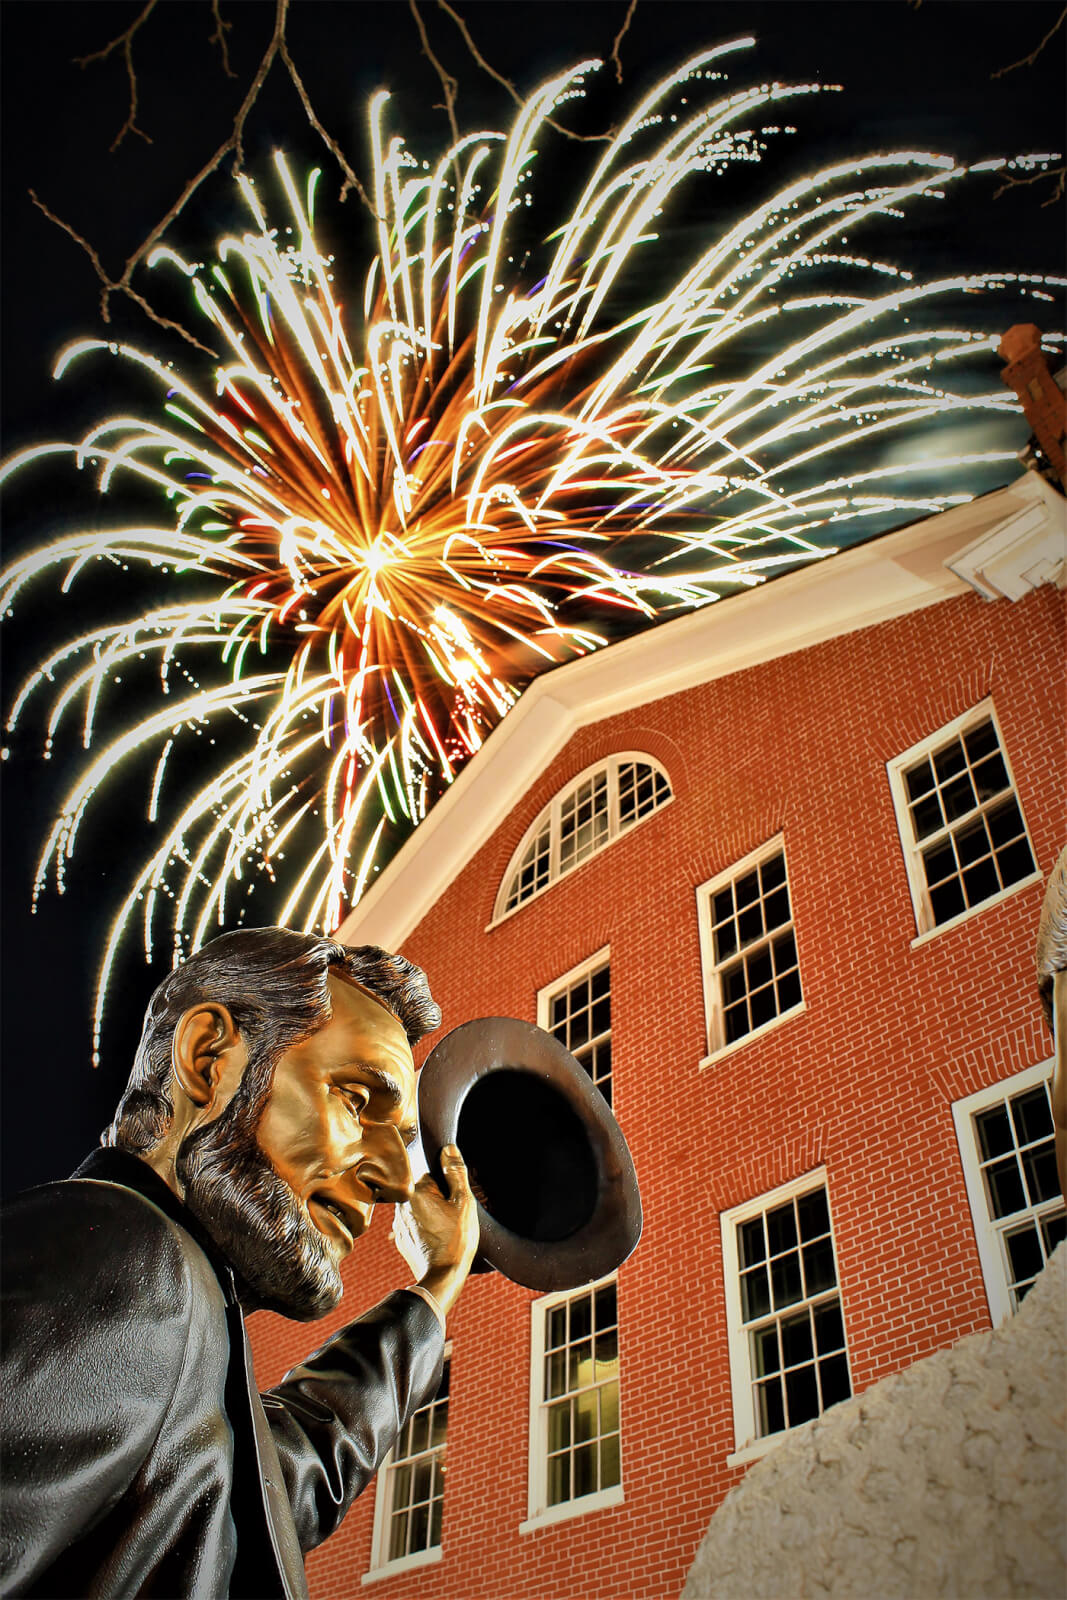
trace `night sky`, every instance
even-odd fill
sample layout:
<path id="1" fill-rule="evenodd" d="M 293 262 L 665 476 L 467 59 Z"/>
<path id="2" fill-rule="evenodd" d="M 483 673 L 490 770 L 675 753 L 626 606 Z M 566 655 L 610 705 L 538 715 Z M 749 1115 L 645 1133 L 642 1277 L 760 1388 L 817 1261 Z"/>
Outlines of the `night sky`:
<path id="1" fill-rule="evenodd" d="M 56 386 L 50 376 L 53 357 L 74 335 L 100 336 L 98 284 L 84 252 L 31 205 L 29 188 L 91 242 L 114 273 L 225 136 L 272 29 L 274 7 L 257 0 L 222 4 L 235 80 L 223 76 L 207 0 L 163 0 L 134 38 L 139 125 L 153 142 L 128 136 L 113 155 L 108 148 L 127 116 L 127 86 L 121 56 L 81 69 L 74 59 L 99 49 L 131 23 L 141 5 L 7 0 L 0 9 L 3 70 L 2 411 L 4 455 L 43 439 L 69 439 L 106 414 L 146 402 L 106 363 Z M 990 74 L 1029 53 L 1054 23 L 1060 3 L 1010 3 L 712 3 L 641 0 L 620 49 L 624 87 L 607 68 L 573 118 L 585 132 L 609 127 L 639 92 L 702 45 L 753 32 L 759 47 L 734 68 L 735 83 L 773 79 L 843 83 L 846 93 L 795 103 L 787 116 L 800 132 L 774 148 L 763 169 L 742 171 L 715 194 L 724 221 L 789 175 L 834 159 L 891 148 L 937 150 L 970 159 L 1062 148 L 1063 29 L 1033 65 L 995 79 Z M 125 1082 L 147 996 L 163 974 L 131 954 L 117 969 L 99 1070 L 90 1066 L 90 1010 L 95 962 L 133 864 L 148 853 L 143 791 L 118 785 L 98 806 L 68 872 L 68 889 L 28 915 L 33 868 L 57 804 L 81 764 L 73 741 L 42 762 L 40 725 L 30 722 L 11 743 L 3 768 L 3 1194 L 66 1174 L 96 1142 Z M 392 122 L 419 155 L 436 156 L 448 138 L 438 79 L 421 53 L 415 22 L 406 3 L 292 0 L 288 42 L 317 112 L 362 177 L 369 175 L 364 105 L 379 85 L 392 91 Z M 1063 204 L 1044 205 L 1051 183 L 1018 189 L 997 199 L 993 182 L 963 188 L 922 236 L 897 233 L 895 251 L 926 276 L 963 267 L 1063 271 Z M 486 59 L 523 92 L 579 58 L 609 55 L 626 3 L 456 1 Z M 68 528 L 107 524 L 88 481 L 40 467 L 6 490 L 1 504 L 4 561 Z M 339 185 L 290 85 L 277 64 L 246 128 L 246 165 L 260 173 L 279 146 L 306 165 L 323 163 L 333 197 Z M 43 579 L 2 631 L 5 712 L 26 672 L 71 629 L 86 596 L 61 599 Z M 513 103 L 470 59 L 450 18 L 428 0 L 421 6 L 435 51 L 457 79 L 460 131 L 508 125 Z M 226 168 L 205 184 L 169 237 L 180 248 L 206 254 L 215 236 L 243 221 Z M 116 298 L 110 331 L 194 368 L 198 359 Z M 372 251 L 369 217 L 352 198 L 328 217 L 346 259 L 362 273 Z M 537 177 L 541 192 L 549 175 L 567 194 L 588 148 L 561 142 Z M 181 311 L 143 270 L 134 282 L 161 307 Z M 270 922 L 274 910 L 265 896 L 255 920 Z"/>

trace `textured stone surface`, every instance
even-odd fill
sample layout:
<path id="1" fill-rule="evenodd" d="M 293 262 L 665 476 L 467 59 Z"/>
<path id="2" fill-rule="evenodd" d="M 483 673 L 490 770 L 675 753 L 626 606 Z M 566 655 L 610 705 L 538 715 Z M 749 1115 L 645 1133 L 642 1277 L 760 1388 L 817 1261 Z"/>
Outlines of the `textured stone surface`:
<path id="1" fill-rule="evenodd" d="M 1067 1246 L 1060 1247 L 1013 1320 L 998 1330 L 972 1335 L 808 1423 L 753 1467 L 713 1516 L 687 1579 L 681 1600 L 777 1600 L 788 1597 L 924 1600 L 937 1596 L 1061 1599 L 1067 1591 L 1065 1564 L 1067 1341 Z"/>

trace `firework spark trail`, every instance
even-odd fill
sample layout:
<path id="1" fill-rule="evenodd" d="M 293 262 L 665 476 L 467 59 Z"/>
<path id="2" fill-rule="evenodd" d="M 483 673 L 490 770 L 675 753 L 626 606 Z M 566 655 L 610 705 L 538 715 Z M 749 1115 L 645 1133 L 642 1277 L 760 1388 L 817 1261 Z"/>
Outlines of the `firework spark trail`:
<path id="1" fill-rule="evenodd" d="M 366 885 L 386 830 L 415 825 L 538 668 L 599 647 L 619 607 L 638 623 L 830 552 L 825 530 L 936 510 L 969 496 L 919 484 L 929 448 L 896 465 L 870 464 L 871 440 L 914 431 L 940 415 L 1003 418 L 1015 403 L 999 384 L 985 391 L 966 372 L 990 353 L 989 335 L 963 325 L 932 326 L 926 309 L 979 290 L 1044 295 L 1047 279 L 979 273 L 927 283 L 847 242 L 866 225 L 883 230 L 966 179 L 966 170 L 936 152 L 899 152 L 833 164 L 794 181 L 703 243 L 683 272 L 665 272 L 660 296 L 634 301 L 635 268 L 657 256 L 663 210 L 678 206 L 680 188 L 759 160 L 771 135 L 795 130 L 757 124 L 818 85 L 724 88 L 721 60 L 753 43 L 743 39 L 703 52 L 646 93 L 596 162 L 578 200 L 541 252 L 528 241 L 531 178 L 549 118 L 598 64 L 585 62 L 547 83 L 522 106 L 510 131 L 467 134 L 430 169 L 384 130 L 385 93 L 370 105 L 378 252 L 366 276 L 361 318 L 339 293 L 314 225 L 314 174 L 303 197 L 283 156 L 275 164 L 287 221 L 280 232 L 250 179 L 237 180 L 252 226 L 221 243 L 211 266 L 193 266 L 163 246 L 152 259 L 182 272 L 223 353 L 208 385 L 129 345 L 82 339 L 62 353 L 55 372 L 106 351 L 160 385 L 162 417 L 109 417 L 75 445 L 45 444 L 14 457 L 0 478 L 61 452 L 96 470 L 101 494 L 130 480 L 166 497 L 169 523 L 69 535 L 11 565 L 0 586 L 5 615 L 28 582 L 55 568 L 68 589 L 90 562 L 161 567 L 182 597 L 137 619 L 102 623 L 56 650 L 19 691 L 8 727 L 46 685 L 55 685 L 46 741 L 79 702 L 87 749 L 121 670 L 158 655 L 165 706 L 105 742 L 68 794 L 39 860 L 34 892 L 62 879 L 87 807 L 127 756 L 156 747 L 148 816 L 159 818 L 186 730 L 225 727 L 245 744 L 198 792 L 168 806 L 177 815 L 131 887 L 110 931 L 96 997 L 97 1038 L 108 976 L 128 927 L 140 920 L 147 954 L 164 915 L 175 956 L 244 913 L 232 902 L 264 873 L 286 891 L 282 921 L 331 929 Z M 308 861 L 288 869 L 282 849 L 310 813 L 320 834 Z M 1013 458 L 1007 451 L 942 455 L 938 471 Z"/>

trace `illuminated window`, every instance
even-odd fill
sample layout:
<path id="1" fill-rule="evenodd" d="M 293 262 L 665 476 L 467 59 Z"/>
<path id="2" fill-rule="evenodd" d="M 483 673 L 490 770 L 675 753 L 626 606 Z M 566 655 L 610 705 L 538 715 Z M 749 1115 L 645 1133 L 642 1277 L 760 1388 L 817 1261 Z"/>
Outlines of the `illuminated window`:
<path id="1" fill-rule="evenodd" d="M 548 1296 L 532 1304 L 532 1369 L 530 1475 L 530 1520 L 539 1524 L 622 1500 L 619 1403 L 619 1340 L 616 1281 L 612 1278 L 575 1292 Z"/>
<path id="2" fill-rule="evenodd" d="M 434 1397 L 410 1417 L 378 1475 L 377 1482 L 371 1570 L 405 1570 L 440 1558 L 445 1480 L 445 1464 L 450 1372 L 450 1359 L 446 1356 L 441 1381 Z"/>
<path id="3" fill-rule="evenodd" d="M 1036 876 L 1036 862 L 991 704 L 986 702 L 897 758 L 887 766 L 920 936 L 959 921 Z"/>
<path id="4" fill-rule="evenodd" d="M 710 1056 L 768 1028 L 803 1007 L 796 938 L 783 842 L 780 836 L 698 889 L 697 896 Z"/>
<path id="5" fill-rule="evenodd" d="M 997 1326 L 1017 1309 L 1053 1250 L 1067 1232 L 1067 1218 L 1056 1171 L 1050 1087 L 1050 1063 L 1044 1063 L 954 1104 L 953 1112 L 992 1321 Z"/>
<path id="6" fill-rule="evenodd" d="M 820 1415 L 828 1407 L 850 1396 L 852 1391 L 825 1174 L 816 1172 L 722 1215 L 721 1222 L 737 1450 L 742 1450 Z"/>
<path id="7" fill-rule="evenodd" d="M 540 1025 L 555 1036 L 580 1062 L 610 1105 L 612 1101 L 611 1011 L 609 952 L 605 949 L 541 991 L 539 996 L 538 1019 Z"/>
<path id="8" fill-rule="evenodd" d="M 661 766 L 647 755 L 627 751 L 582 772 L 552 798 L 524 835 L 503 877 L 494 910 L 494 922 L 513 911 L 590 858 L 672 798 L 669 780 Z"/>

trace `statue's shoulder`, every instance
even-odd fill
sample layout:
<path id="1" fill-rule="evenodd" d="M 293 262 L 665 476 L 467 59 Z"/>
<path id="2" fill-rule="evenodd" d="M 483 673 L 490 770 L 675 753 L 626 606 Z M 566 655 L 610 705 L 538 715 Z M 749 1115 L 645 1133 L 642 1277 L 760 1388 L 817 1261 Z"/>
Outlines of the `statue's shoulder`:
<path id="1" fill-rule="evenodd" d="M 4 1292 L 6 1300 L 76 1302 L 122 1315 L 122 1305 L 138 1313 L 183 1321 L 196 1311 L 224 1314 L 224 1298 L 209 1262 L 192 1236 L 147 1197 L 122 1183 L 78 1177 L 27 1190 L 4 1208 L 2 1220 Z"/>

